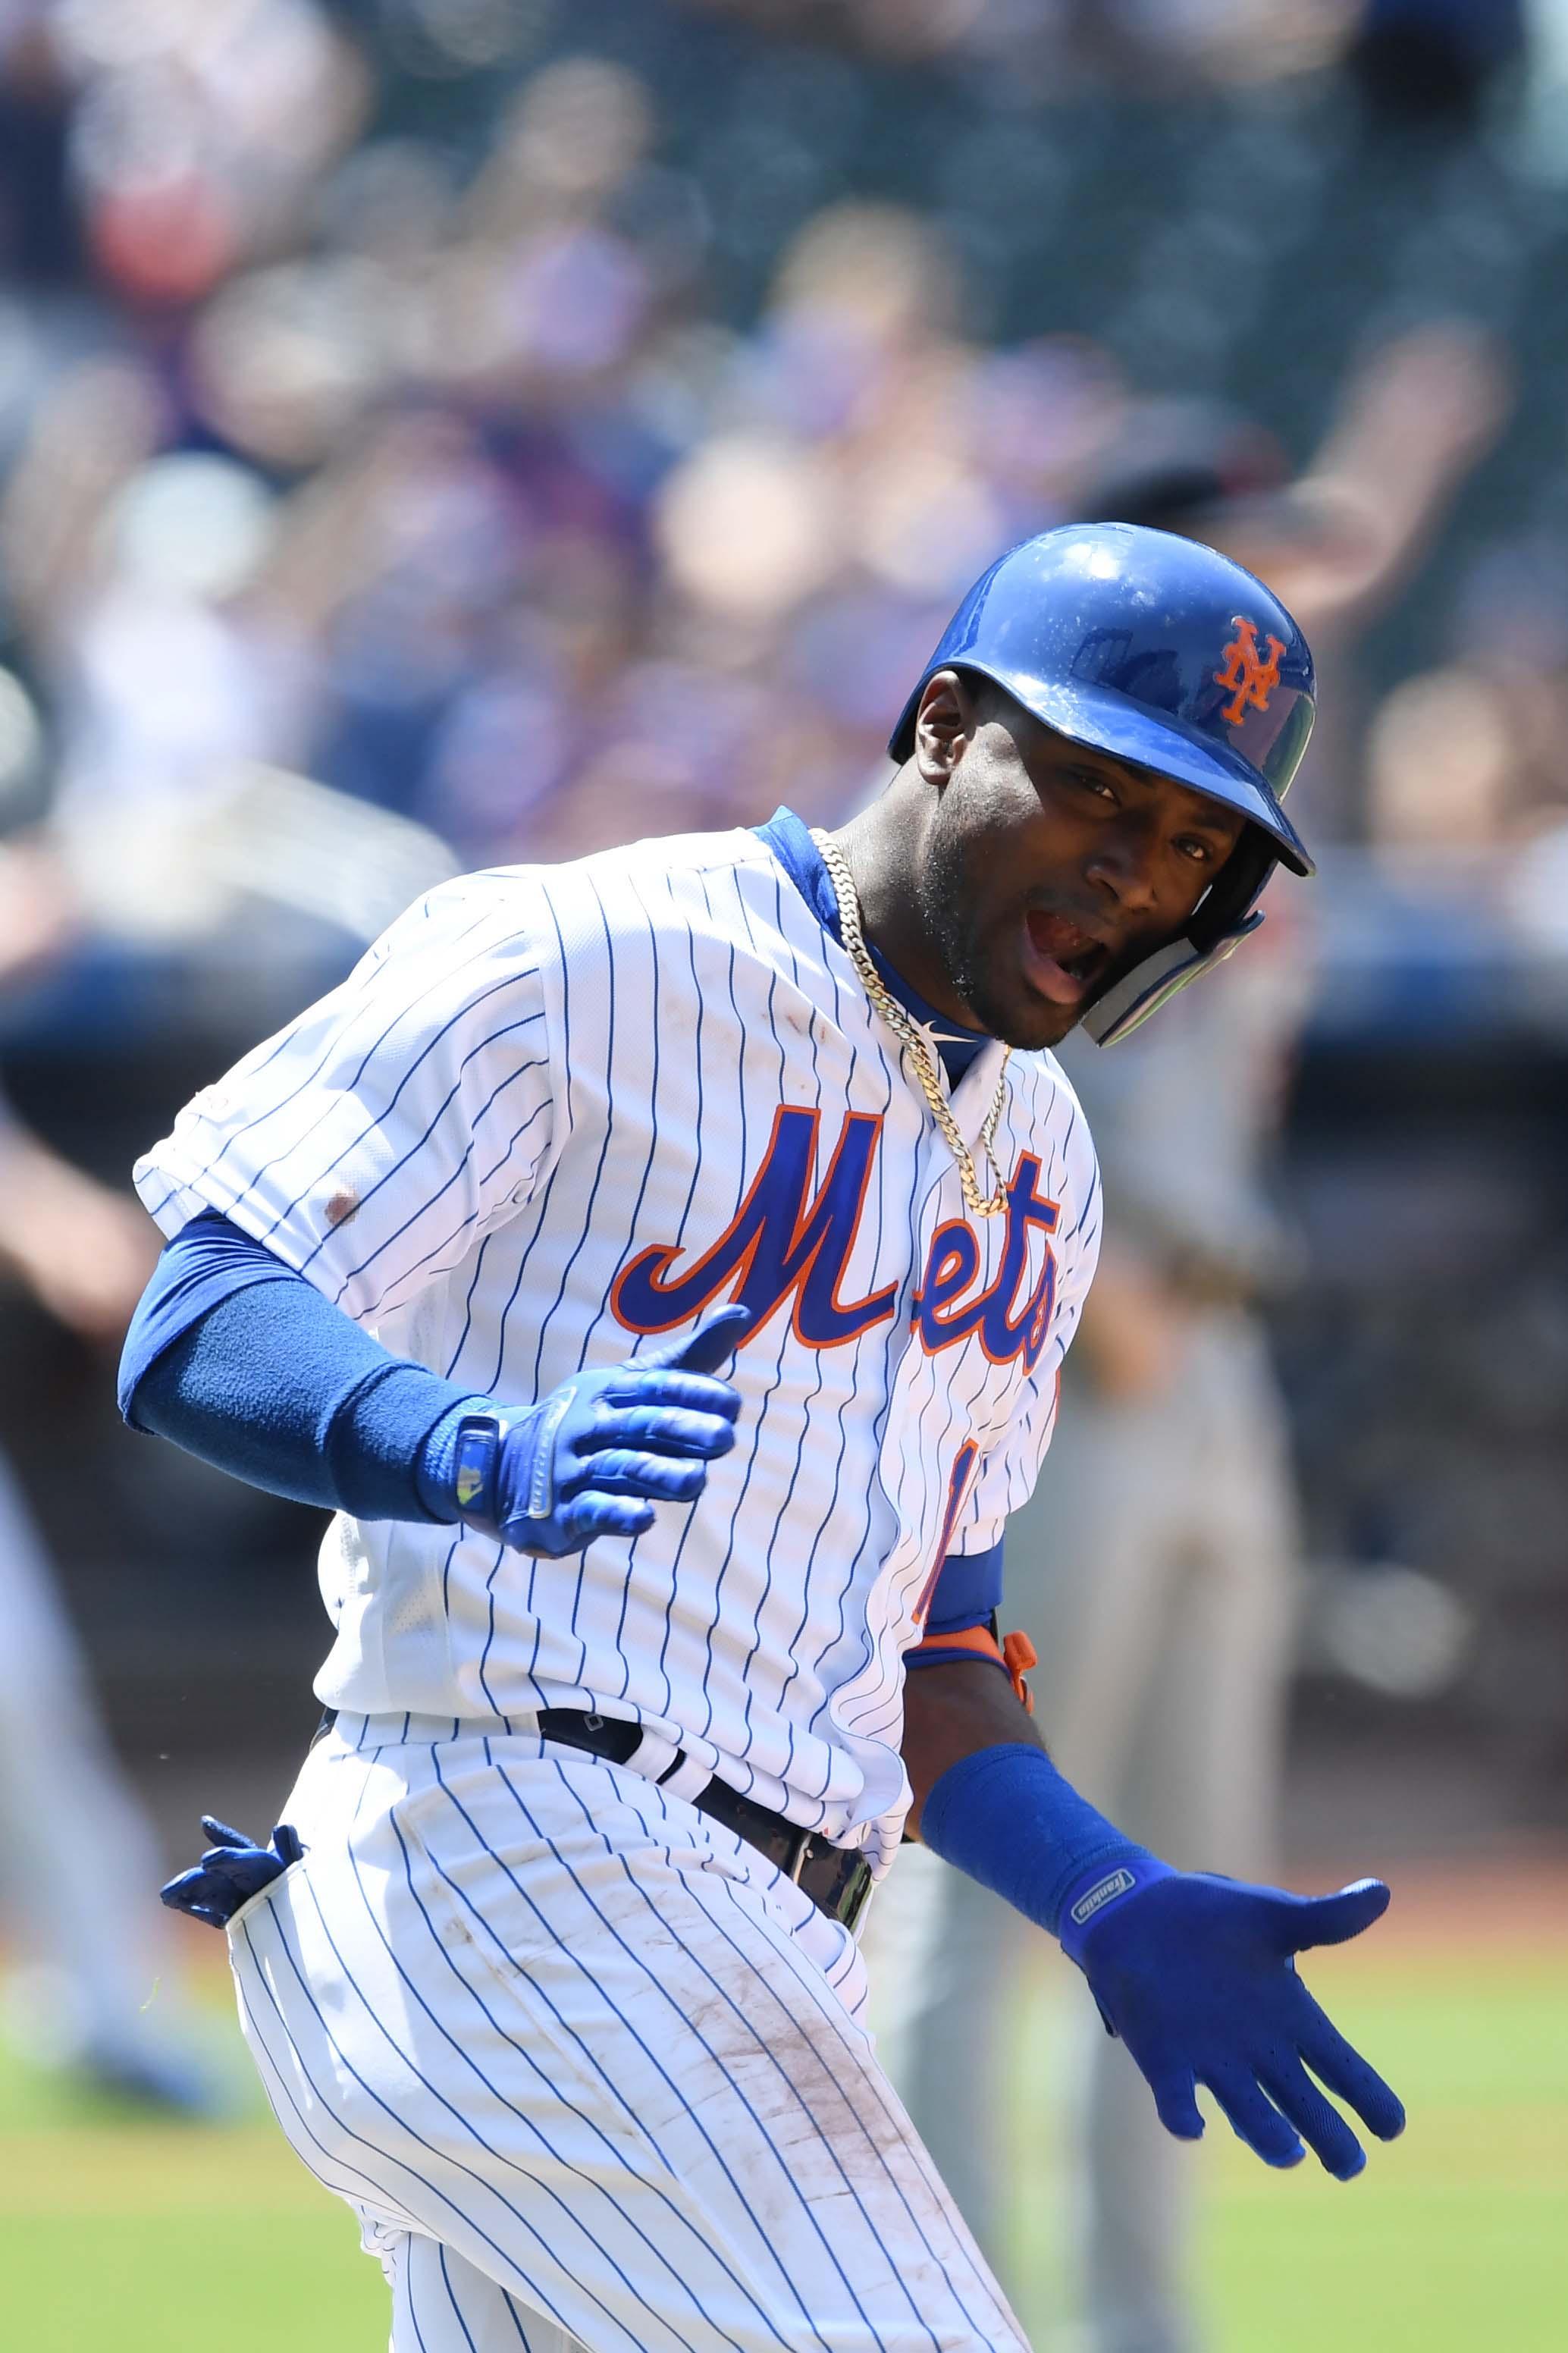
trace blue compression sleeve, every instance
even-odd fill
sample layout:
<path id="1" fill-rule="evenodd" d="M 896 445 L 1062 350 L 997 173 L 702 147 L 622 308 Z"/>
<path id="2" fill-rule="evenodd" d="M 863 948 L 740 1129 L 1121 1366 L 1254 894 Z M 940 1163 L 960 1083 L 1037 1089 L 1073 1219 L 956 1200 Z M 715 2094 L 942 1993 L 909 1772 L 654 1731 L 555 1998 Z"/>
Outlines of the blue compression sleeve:
<path id="1" fill-rule="evenodd" d="M 124 1342 L 120 1367 L 119 1399 L 121 1412 L 133 1428 L 140 1426 L 132 1406 L 135 1391 L 153 1363 L 215 1305 L 239 1290 L 263 1282 L 298 1283 L 303 1279 L 262 1245 L 215 1210 L 191 1219 L 166 1246 L 136 1309 Z"/>
<path id="2" fill-rule="evenodd" d="M 121 1407 L 132 1427 L 157 1433 L 248 1482 L 302 1502 L 366 1518 L 447 1519 L 430 1507 L 419 1474 L 427 1446 L 437 1451 L 464 1414 L 489 1404 L 424 1367 L 394 1356 L 299 1275 L 219 1217 L 195 1219 L 166 1249 L 132 1323 L 121 1363 Z"/>
<path id="3" fill-rule="evenodd" d="M 1070 1786 L 1042 1749 L 1033 1744 L 1010 1743 L 984 1748 L 963 1757 L 938 1778 L 925 1801 L 921 1819 L 921 1841 L 954 1866 L 985 1885 L 1052 1934 L 1059 1934 L 1063 1903 L 1087 1873 L 1125 1865 L 1138 1874 L 1154 1860 L 1101 1815 Z"/>

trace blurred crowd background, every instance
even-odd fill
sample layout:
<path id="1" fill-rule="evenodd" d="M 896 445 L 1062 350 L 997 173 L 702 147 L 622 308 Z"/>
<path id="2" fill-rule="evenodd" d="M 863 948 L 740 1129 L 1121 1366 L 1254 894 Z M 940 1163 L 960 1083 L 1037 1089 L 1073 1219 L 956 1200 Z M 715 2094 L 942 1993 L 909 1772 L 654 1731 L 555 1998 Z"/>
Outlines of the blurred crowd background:
<path id="1" fill-rule="evenodd" d="M 1568 7 L 1554 0 L 0 0 L 0 1071 L 13 1112 L 0 1136 L 0 1437 L 58 1575 L 114 1740 L 166 1835 L 243 1762 L 261 1826 L 312 1721 L 315 1522 L 119 1427 L 109 1368 L 153 1242 L 122 1197 L 129 1163 L 191 1090 L 323 987 L 430 879 L 480 862 L 562 858 L 639 835 L 760 820 L 782 798 L 813 822 L 837 822 L 886 776 L 885 732 L 961 591 L 995 552 L 1136 484 L 1216 506 L 1321 639 L 1325 714 L 1293 807 L 1323 879 L 1274 893 L 1295 961 L 1294 1044 L 1271 1059 L 1281 1223 L 1259 1297 L 1285 1393 L 1304 1532 L 1292 1689 L 1289 1841 L 1310 1854 L 1352 1805 L 1381 1860 L 1536 1845 L 1563 1830 L 1568 1734 Z"/>

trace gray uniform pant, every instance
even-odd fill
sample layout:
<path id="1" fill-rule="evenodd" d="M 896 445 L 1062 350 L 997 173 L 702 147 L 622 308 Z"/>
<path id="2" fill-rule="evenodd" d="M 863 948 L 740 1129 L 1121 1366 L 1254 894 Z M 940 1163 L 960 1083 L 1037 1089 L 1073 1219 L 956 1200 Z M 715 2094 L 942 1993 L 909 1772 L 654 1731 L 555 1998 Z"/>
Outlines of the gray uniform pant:
<path id="1" fill-rule="evenodd" d="M 107 2062 L 129 2060 L 163 2042 L 145 2010 L 172 1958 L 155 1899 L 162 1861 L 153 1831 L 110 1748 L 77 1640 L 61 1606 L 38 1533 L 5 1460 L 0 1456 L 0 1875 L 6 1925 L 38 1979 L 37 2015 L 26 2021 L 31 2046 L 64 2057 L 86 2055 Z"/>
<path id="2" fill-rule="evenodd" d="M 1035 1496 L 1008 1526 L 1006 1624 L 1022 1623 L 1037 1642 L 1037 1718 L 1062 1770 L 1114 1820 L 1174 1863 L 1249 1877 L 1272 1873 L 1284 1689 L 1293 1620 L 1294 1514 L 1280 1403 L 1261 1331 L 1250 1315 L 1226 1309 L 1193 1317 L 1177 1379 L 1155 1399 L 1110 1405 L 1068 1385 L 1056 1437 Z M 1009 2267 L 1000 2225 L 1010 2198 L 1004 2176 L 1005 2039 L 1034 1931 L 984 1890 L 923 1853 L 903 1856 L 872 1909 L 866 1938 L 888 2064 L 938 2169 L 1005 2284 Z M 1168 2353 L 1194 2343 L 1181 2277 L 1188 2196 L 1202 2158 L 1163 2134 L 1142 2079 L 1121 2044 L 1107 2038 L 1088 1992 L 1078 2001 L 1074 2242 L 1087 2341 L 1100 2353 Z"/>

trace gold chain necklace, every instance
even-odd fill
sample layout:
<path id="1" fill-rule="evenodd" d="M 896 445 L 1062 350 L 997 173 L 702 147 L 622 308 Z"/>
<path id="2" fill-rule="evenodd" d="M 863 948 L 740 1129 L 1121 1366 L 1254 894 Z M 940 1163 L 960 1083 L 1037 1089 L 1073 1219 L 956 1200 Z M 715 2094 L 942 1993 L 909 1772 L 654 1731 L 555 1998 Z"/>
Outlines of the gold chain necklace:
<path id="1" fill-rule="evenodd" d="M 1007 1068 L 1011 1049 L 1004 1046 L 996 1090 L 980 1132 L 980 1147 L 997 1176 L 997 1189 L 988 1196 L 983 1192 L 975 1160 L 959 1128 L 944 1089 L 937 1055 L 926 1033 L 882 982 L 863 936 L 858 892 L 845 859 L 831 837 L 821 828 L 812 828 L 811 838 L 820 852 L 835 891 L 844 944 L 874 1009 L 912 1056 L 919 1082 L 933 1117 L 956 1162 L 965 1206 L 972 1214 L 984 1218 L 1003 1214 L 1007 1205 L 1002 1173 L 994 1155 L 994 1137 L 1008 1095 Z"/>

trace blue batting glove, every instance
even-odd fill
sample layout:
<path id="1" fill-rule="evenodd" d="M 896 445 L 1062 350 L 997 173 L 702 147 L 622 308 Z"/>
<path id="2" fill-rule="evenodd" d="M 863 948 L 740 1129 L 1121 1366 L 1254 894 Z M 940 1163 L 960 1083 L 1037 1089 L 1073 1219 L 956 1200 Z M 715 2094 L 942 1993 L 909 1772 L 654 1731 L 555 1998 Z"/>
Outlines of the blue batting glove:
<path id="1" fill-rule="evenodd" d="M 1405 2126 L 1405 2112 L 1394 2093 L 1334 2028 L 1295 1972 L 1294 1953 L 1356 1936 L 1381 1916 L 1391 1898 L 1386 1884 L 1368 1879 L 1317 1899 L 1211 1875 L 1177 1873 L 1151 1856 L 1136 1856 L 1083 1876 L 1063 1900 L 1059 1930 L 1063 1947 L 1084 1971 L 1110 2031 L 1123 2040 L 1151 2086 L 1162 2122 L 1177 2137 L 1197 2139 L 1204 2130 L 1194 2085 L 1208 2087 L 1241 2138 L 1270 2166 L 1291 2167 L 1310 2145 L 1331 2176 L 1349 2180 L 1367 2161 L 1357 2137 L 1306 2071 L 1351 2105 L 1380 2139 L 1393 2139 Z"/>
<path id="2" fill-rule="evenodd" d="M 200 1864 L 176 1876 L 160 1889 L 161 1901 L 169 1908 L 184 1913 L 217 1929 L 225 1929 L 239 1908 L 302 1857 L 304 1850 L 296 1831 L 287 1823 L 276 1826 L 268 1845 L 261 1848 L 245 1834 L 211 1817 L 202 1817 L 203 1830 L 215 1844 L 204 1854 Z"/>
<path id="3" fill-rule="evenodd" d="M 506 1411 L 464 1411 L 433 1431 L 420 1472 L 421 1493 L 437 1517 L 456 1519 L 520 1552 L 553 1557 L 578 1551 L 600 1536 L 634 1536 L 654 1525 L 656 1502 L 692 1503 L 703 1490 L 710 1462 L 731 1450 L 741 1399 L 733 1386 L 712 1377 L 752 1324 L 751 1310 L 733 1305 L 718 1311 L 684 1341 L 605 1370 L 579 1373 L 515 1418 Z"/>

